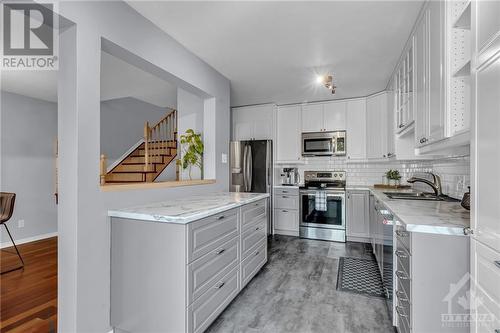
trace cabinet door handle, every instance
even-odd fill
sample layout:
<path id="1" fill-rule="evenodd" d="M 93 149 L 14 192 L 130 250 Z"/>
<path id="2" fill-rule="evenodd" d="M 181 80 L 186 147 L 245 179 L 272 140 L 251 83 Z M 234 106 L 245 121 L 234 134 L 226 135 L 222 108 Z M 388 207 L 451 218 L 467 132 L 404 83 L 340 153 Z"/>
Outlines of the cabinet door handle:
<path id="1" fill-rule="evenodd" d="M 409 235 L 410 234 L 406 231 L 398 230 L 396 230 L 396 235 L 402 237 L 408 237 Z"/>
<path id="2" fill-rule="evenodd" d="M 463 230 L 464 235 L 469 235 L 473 234 L 473 230 L 469 227 L 465 227 Z"/>
<path id="3" fill-rule="evenodd" d="M 286 198 L 285 199 L 290 197 L 286 196 L 282 196 L 282 198 Z"/>
<path id="4" fill-rule="evenodd" d="M 219 216 L 215 219 L 220 220 L 221 220 L 225 218 L 225 217 L 226 216 L 223 215 Z"/>
<path id="5" fill-rule="evenodd" d="M 405 314 L 403 309 L 399 306 L 396 306 L 396 311 L 399 316 L 406 318 L 409 316 Z"/>
<path id="6" fill-rule="evenodd" d="M 225 253 L 225 249 L 219 249 L 214 252 L 216 255 L 219 255 L 223 253 L 224 251 Z"/>
<path id="7" fill-rule="evenodd" d="M 398 250 L 396 252 L 395 250 L 395 255 L 400 258 L 408 258 L 408 256 L 404 251 Z"/>
<path id="8" fill-rule="evenodd" d="M 399 279 L 404 280 L 409 280 L 410 278 L 402 271 L 396 271 L 396 275 Z"/>
<path id="9" fill-rule="evenodd" d="M 285 210 L 282 210 L 282 212 L 287 213 L 289 211 Z"/>
<path id="10" fill-rule="evenodd" d="M 257 251 L 255 254 L 256 257 L 260 252 L 261 251 Z"/>
<path id="11" fill-rule="evenodd" d="M 261 227 L 256 227 L 255 229 L 257 232 L 260 228 Z"/>
<path id="12" fill-rule="evenodd" d="M 288 193 L 288 191 L 283 190 L 282 193 Z"/>
<path id="13" fill-rule="evenodd" d="M 220 282 L 219 284 L 215 285 L 214 289 L 221 289 L 225 284 L 225 282 Z"/>
<path id="14" fill-rule="evenodd" d="M 400 291 L 398 291 L 396 293 L 399 301 L 400 300 L 405 302 L 409 302 L 409 301 L 404 292 Z"/>

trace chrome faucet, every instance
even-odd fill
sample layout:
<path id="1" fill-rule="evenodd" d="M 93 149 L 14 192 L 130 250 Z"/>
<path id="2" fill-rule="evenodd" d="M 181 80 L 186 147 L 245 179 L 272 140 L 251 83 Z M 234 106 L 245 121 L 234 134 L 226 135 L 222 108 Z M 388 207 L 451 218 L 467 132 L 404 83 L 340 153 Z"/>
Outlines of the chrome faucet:
<path id="1" fill-rule="evenodd" d="M 436 196 L 440 196 L 442 195 L 442 191 L 441 180 L 439 176 L 435 174 L 431 173 L 427 173 L 430 174 L 433 178 L 433 182 L 430 181 L 426 179 L 417 177 L 412 177 L 406 181 L 409 183 L 413 183 L 420 182 L 424 183 L 428 185 L 432 188 L 435 193 Z"/>

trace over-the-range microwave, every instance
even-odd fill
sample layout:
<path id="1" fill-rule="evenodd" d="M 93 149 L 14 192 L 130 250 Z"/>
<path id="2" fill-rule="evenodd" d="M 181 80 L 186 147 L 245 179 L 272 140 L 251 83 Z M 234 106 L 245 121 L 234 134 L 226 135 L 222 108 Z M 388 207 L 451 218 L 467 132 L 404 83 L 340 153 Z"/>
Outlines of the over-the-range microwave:
<path id="1" fill-rule="evenodd" d="M 331 131 L 329 132 L 320 132 L 302 133 L 302 156 L 344 156 L 346 153 L 346 131 Z"/>

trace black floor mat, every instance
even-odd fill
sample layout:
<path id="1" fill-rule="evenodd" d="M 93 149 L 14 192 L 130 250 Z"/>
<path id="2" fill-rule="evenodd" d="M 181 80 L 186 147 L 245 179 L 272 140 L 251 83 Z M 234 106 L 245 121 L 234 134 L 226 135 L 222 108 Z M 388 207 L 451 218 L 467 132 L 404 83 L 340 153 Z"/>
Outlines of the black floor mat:
<path id="1" fill-rule="evenodd" d="M 342 291 L 360 294 L 373 297 L 385 298 L 384 286 L 375 260 L 369 259 L 346 257 L 341 257 L 339 263 L 339 267 L 337 281 L 337 290 Z"/>

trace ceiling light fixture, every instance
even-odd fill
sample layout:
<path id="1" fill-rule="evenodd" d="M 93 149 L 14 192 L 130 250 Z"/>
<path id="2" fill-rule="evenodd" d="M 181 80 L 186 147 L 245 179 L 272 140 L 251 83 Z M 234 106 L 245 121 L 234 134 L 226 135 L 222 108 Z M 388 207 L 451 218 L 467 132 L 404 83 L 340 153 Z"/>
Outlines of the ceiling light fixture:
<path id="1" fill-rule="evenodd" d="M 332 94 L 335 94 L 336 87 L 333 83 L 333 76 L 331 75 L 324 75 L 322 76 L 318 76 L 317 79 L 317 83 L 324 85 L 328 90 L 330 90 Z"/>

